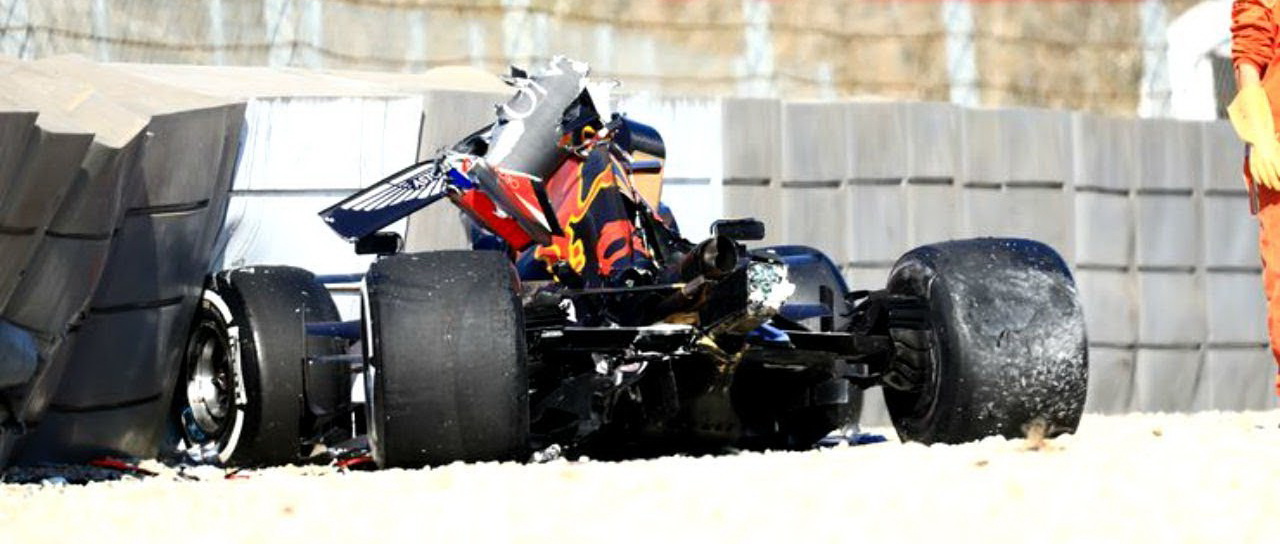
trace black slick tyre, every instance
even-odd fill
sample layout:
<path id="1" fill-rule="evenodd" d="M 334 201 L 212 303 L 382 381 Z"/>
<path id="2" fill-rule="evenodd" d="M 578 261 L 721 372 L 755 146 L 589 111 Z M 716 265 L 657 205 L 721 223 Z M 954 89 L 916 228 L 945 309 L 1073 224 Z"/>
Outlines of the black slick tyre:
<path id="1" fill-rule="evenodd" d="M 392 256 L 375 262 L 366 278 L 366 396 L 370 444 L 375 461 L 382 467 L 417 467 L 463 461 L 513 460 L 527 454 L 529 427 L 528 384 L 522 310 L 514 268 L 501 253 L 484 251 L 443 251 Z"/>
<path id="2" fill-rule="evenodd" d="M 171 415 L 183 447 L 199 460 L 237 466 L 266 466 L 298 462 L 310 415 L 306 409 L 304 369 L 306 357 L 337 352 L 333 343 L 322 339 L 307 339 L 306 322 L 338 320 L 338 312 L 327 290 L 307 270 L 283 266 L 255 266 L 216 273 L 205 290 L 189 336 Z"/>
<path id="3" fill-rule="evenodd" d="M 926 443 L 960 443 L 992 436 L 1015 438 L 1031 435 L 1052 436 L 1075 431 L 1083 411 L 1087 386 L 1087 354 L 1084 321 L 1073 279 L 1060 256 L 1042 243 L 1017 239 L 978 239 L 947 242 L 920 247 L 902 256 L 891 272 L 887 291 L 916 301 L 917 307 L 901 306 L 890 314 L 890 328 L 898 353 L 896 362 L 914 382 L 884 389 L 890 416 L 901 439 Z"/>

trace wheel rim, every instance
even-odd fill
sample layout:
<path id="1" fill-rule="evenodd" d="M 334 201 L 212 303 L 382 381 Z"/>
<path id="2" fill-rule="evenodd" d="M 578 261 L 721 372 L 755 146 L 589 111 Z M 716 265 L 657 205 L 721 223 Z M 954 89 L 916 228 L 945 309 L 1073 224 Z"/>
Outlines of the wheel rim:
<path id="1" fill-rule="evenodd" d="M 183 432 L 192 444 L 223 443 L 233 424 L 235 391 L 234 372 L 231 365 L 229 339 L 225 322 L 211 308 L 203 307 L 199 321 L 189 337 L 184 364 L 185 388 L 185 403 L 180 407 Z"/>

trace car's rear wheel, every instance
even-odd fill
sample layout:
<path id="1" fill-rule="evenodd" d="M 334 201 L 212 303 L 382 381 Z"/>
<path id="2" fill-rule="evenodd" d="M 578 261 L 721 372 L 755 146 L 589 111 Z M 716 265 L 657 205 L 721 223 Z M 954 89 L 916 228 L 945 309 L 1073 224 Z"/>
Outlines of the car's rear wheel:
<path id="1" fill-rule="evenodd" d="M 901 257 L 891 273 L 887 291 L 920 301 L 918 308 L 899 307 L 891 315 L 890 327 L 898 352 L 896 379 L 885 386 L 885 397 L 892 421 L 902 439 L 930 443 L 961 443 L 989 436 L 1020 437 L 1031 433 L 1049 436 L 1076 431 L 1083 410 L 1087 385 L 1087 351 L 1083 317 L 1074 282 L 1061 257 L 1049 247 L 1034 241 L 1010 239 L 976 239 L 921 246 Z"/>
<path id="2" fill-rule="evenodd" d="M 298 461 L 310 414 L 306 409 L 304 367 L 307 356 L 335 354 L 340 350 L 334 342 L 306 337 L 306 322 L 338 320 L 338 312 L 329 294 L 310 272 L 298 268 L 279 266 L 256 266 L 217 273 L 203 294 L 189 335 L 170 417 L 182 447 L 201 460 L 240 466 L 279 465 Z"/>
<path id="3" fill-rule="evenodd" d="M 398 255 L 375 262 L 366 278 L 366 394 L 370 444 L 375 461 L 382 467 L 417 467 L 461 461 L 516 460 L 527 453 L 529 433 L 529 403 L 523 316 L 514 269 L 502 253 L 483 251 L 446 251 Z"/>

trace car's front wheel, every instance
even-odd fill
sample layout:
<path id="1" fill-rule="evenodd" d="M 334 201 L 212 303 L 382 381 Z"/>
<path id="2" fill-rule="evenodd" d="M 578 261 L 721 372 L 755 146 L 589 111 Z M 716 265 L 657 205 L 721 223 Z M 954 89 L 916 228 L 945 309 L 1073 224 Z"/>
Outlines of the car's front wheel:
<path id="1" fill-rule="evenodd" d="M 299 461 L 310 415 L 306 408 L 304 366 L 309 355 L 330 355 L 340 351 L 332 342 L 307 337 L 306 322 L 338 320 L 338 312 L 329 294 L 310 272 L 298 268 L 281 266 L 257 266 L 220 272 L 213 277 L 202 295 L 187 343 L 169 418 L 179 447 L 198 460 L 238 466 L 278 465 Z"/>

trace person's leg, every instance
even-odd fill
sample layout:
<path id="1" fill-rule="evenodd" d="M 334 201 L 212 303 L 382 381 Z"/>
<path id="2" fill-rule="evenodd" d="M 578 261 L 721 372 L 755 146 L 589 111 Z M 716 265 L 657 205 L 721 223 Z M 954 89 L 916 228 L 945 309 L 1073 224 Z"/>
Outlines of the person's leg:
<path id="1" fill-rule="evenodd" d="M 1259 236 L 1260 254 L 1263 267 L 1263 277 L 1264 289 L 1267 302 L 1267 320 L 1270 343 L 1274 359 L 1280 366 L 1280 192 L 1258 186 L 1258 205 L 1257 216 L 1260 228 Z M 1277 373 L 1276 392 L 1280 396 L 1280 373 Z"/>

